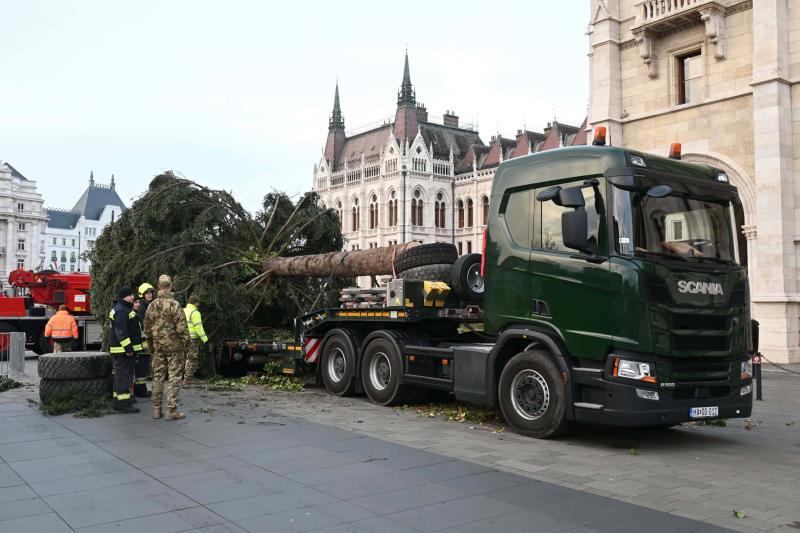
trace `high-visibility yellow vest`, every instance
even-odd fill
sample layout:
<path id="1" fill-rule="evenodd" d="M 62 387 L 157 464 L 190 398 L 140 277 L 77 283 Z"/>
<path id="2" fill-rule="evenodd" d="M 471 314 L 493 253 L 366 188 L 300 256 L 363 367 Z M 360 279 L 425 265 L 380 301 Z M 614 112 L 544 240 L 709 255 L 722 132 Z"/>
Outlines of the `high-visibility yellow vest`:
<path id="1" fill-rule="evenodd" d="M 208 342 L 208 338 L 204 330 L 202 322 L 202 317 L 200 312 L 195 305 L 189 304 L 183 309 L 186 317 L 188 330 L 192 339 L 199 339 L 204 343 Z"/>

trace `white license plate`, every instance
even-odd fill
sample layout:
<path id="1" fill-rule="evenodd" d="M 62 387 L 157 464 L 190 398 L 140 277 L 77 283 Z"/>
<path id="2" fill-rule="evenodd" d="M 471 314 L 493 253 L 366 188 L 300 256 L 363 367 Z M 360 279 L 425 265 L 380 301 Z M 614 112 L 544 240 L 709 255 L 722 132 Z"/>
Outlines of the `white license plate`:
<path id="1" fill-rule="evenodd" d="M 718 406 L 710 406 L 706 407 L 694 407 L 690 408 L 689 413 L 690 418 L 699 418 L 714 417 L 719 416 L 719 410 Z"/>

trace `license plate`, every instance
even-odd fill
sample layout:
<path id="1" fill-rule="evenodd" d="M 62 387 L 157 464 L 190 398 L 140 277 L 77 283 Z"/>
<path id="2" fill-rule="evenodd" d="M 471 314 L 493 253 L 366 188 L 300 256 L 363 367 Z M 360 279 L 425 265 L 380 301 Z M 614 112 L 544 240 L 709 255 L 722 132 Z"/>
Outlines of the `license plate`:
<path id="1" fill-rule="evenodd" d="M 719 416 L 719 410 L 718 406 L 710 406 L 706 407 L 694 407 L 690 408 L 689 413 L 690 418 L 701 418 L 714 417 Z"/>

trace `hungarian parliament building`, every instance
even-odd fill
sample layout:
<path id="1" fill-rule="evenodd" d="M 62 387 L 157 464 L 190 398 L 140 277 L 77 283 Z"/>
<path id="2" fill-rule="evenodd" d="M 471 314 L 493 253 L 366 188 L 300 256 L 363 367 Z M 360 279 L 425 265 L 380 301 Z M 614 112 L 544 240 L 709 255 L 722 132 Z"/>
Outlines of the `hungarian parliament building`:
<path id="1" fill-rule="evenodd" d="M 425 106 L 417 102 L 415 91 L 411 83 L 408 59 L 406 54 L 403 79 L 397 98 L 395 119 L 373 128 L 350 135 L 346 133 L 337 84 L 324 153 L 314 170 L 314 189 L 327 207 L 336 209 L 341 221 L 346 250 L 372 248 L 413 241 L 424 243 L 452 242 L 461 254 L 481 251 L 483 229 L 486 224 L 493 177 L 498 165 L 505 160 L 559 147 L 587 144 L 586 121 L 579 127 L 552 122 L 541 133 L 518 129 L 515 139 L 494 135 L 487 146 L 472 125 L 461 125 L 455 112 L 447 111 L 440 122 L 430 119 Z"/>

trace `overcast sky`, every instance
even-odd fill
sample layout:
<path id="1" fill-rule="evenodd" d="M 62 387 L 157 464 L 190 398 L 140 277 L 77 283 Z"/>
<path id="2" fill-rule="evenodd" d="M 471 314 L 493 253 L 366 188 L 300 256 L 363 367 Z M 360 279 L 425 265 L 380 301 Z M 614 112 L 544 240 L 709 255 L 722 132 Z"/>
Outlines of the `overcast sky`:
<path id="1" fill-rule="evenodd" d="M 588 102 L 588 2 L 581 0 L 554 2 L 518 0 L 496 4 L 485 1 L 322 2 L 204 1 L 0 0 L 0 156 L 37 183 L 48 207 L 70 208 L 77 201 L 93 169 L 97 181 L 106 184 L 115 173 L 118 191 L 126 203 L 141 194 L 153 176 L 168 168 L 206 185 L 231 190 L 248 209 L 257 209 L 264 194 L 275 188 L 293 194 L 308 190 L 325 141 L 337 75 L 348 131 L 393 116 L 402 75 L 404 49 L 408 47 L 412 80 L 419 99 L 435 117 L 452 108 L 463 122 L 475 122 L 485 143 L 497 131 L 511 138 L 522 125 L 539 132 L 551 118 L 578 126 L 585 116 Z"/>

